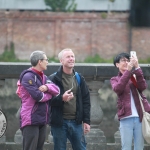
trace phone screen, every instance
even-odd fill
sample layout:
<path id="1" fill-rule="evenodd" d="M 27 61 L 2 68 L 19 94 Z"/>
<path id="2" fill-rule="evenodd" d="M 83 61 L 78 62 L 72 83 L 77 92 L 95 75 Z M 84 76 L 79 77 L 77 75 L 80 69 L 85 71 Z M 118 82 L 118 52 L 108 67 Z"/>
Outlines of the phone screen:
<path id="1" fill-rule="evenodd" d="M 136 57 L 136 52 L 134 51 L 130 51 L 130 56 L 133 57 L 131 56 Z"/>

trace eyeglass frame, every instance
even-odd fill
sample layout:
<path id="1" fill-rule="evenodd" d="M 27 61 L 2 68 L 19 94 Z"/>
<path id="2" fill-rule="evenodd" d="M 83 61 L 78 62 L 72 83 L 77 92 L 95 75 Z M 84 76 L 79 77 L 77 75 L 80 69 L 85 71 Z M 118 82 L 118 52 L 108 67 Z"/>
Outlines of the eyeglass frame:
<path id="1" fill-rule="evenodd" d="M 46 60 L 48 63 L 49 61 L 48 57 L 47 59 L 39 59 L 42 60 Z"/>
<path id="2" fill-rule="evenodd" d="M 120 62 L 130 62 L 130 60 L 128 59 L 120 59 L 119 63 Z"/>

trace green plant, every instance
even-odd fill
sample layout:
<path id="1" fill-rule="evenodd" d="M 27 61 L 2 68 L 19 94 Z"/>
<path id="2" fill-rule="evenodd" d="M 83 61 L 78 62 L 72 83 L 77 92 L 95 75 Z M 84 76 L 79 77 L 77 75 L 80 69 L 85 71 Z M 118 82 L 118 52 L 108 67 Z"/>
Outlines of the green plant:
<path id="1" fill-rule="evenodd" d="M 22 60 L 18 59 L 16 55 L 15 54 L 15 47 L 13 42 L 11 42 L 9 47 L 7 44 L 4 49 L 4 51 L 0 56 L 0 62 L 29 62 L 29 60 Z M 59 62 L 59 60 L 54 57 L 50 57 L 49 60 L 49 62 Z"/>
<path id="2" fill-rule="evenodd" d="M 106 59 L 102 58 L 97 54 L 94 56 L 93 57 L 89 56 L 84 60 L 84 63 L 112 63 L 113 65 L 113 58 L 109 59 Z M 148 64 L 150 63 L 150 57 L 146 59 L 139 59 L 139 63 Z"/>
<path id="3" fill-rule="evenodd" d="M 48 60 L 49 58 L 49 63 L 54 62 L 54 63 L 58 63 L 60 61 L 54 57 L 49 57 Z"/>
<path id="4" fill-rule="evenodd" d="M 51 10 L 55 12 L 72 12 L 76 10 L 77 4 L 76 5 L 75 0 L 44 0 L 46 5 L 49 6 L 50 6 Z"/>
<path id="5" fill-rule="evenodd" d="M 150 57 L 146 59 L 139 59 L 139 63 L 145 63 L 143 64 L 147 63 L 150 63 Z"/>
<path id="6" fill-rule="evenodd" d="M 114 2 L 116 1 L 114 0 L 108 0 L 113 3 Z"/>
<path id="7" fill-rule="evenodd" d="M 111 59 L 105 59 L 101 58 L 97 53 L 95 56 L 91 57 L 92 56 L 87 57 L 84 61 L 86 63 L 111 63 L 114 61 Z"/>
<path id="8" fill-rule="evenodd" d="M 101 15 L 102 18 L 105 19 L 107 18 L 107 13 L 106 12 L 102 12 Z"/>
<path id="9" fill-rule="evenodd" d="M 14 49 L 15 49 L 13 41 L 12 43 L 11 41 L 10 46 L 6 45 L 4 49 L 4 51 L 0 56 L 0 61 L 3 62 L 1 61 L 6 62 L 13 62 L 18 61 L 18 59 L 15 54 Z"/>

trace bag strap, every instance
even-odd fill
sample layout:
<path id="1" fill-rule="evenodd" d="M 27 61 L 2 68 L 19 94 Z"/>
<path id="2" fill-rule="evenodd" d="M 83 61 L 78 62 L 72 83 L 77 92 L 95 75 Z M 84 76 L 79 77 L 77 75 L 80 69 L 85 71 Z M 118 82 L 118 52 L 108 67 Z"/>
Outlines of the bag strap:
<path id="1" fill-rule="evenodd" d="M 76 78 L 78 82 L 79 86 L 80 84 L 81 83 L 79 74 L 76 72 L 75 71 Z"/>
<path id="2" fill-rule="evenodd" d="M 78 83 L 80 86 L 81 81 L 80 77 L 78 73 L 79 72 L 75 72 L 75 75 Z M 54 75 L 58 72 L 56 72 L 52 74 L 54 74 Z"/>
<path id="3" fill-rule="evenodd" d="M 142 108 L 143 114 L 145 111 L 142 101 L 143 100 L 138 90 L 136 88 L 140 102 Z"/>
<path id="4" fill-rule="evenodd" d="M 143 113 L 145 112 L 144 106 L 143 105 L 142 101 L 144 100 L 142 98 L 137 88 L 136 88 L 136 90 L 138 94 L 138 97 L 139 97 L 140 102 Z M 132 77 L 134 78 L 134 80 L 136 80 L 136 75 L 134 73 Z M 136 87 L 136 86 L 135 87 Z"/>

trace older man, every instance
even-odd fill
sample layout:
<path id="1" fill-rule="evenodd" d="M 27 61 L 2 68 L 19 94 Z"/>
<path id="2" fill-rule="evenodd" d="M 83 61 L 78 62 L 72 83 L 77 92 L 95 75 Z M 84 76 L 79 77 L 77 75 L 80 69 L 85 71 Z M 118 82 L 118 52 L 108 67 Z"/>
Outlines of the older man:
<path id="1" fill-rule="evenodd" d="M 51 132 L 53 137 L 54 145 L 54 150 L 66 150 L 66 143 L 68 138 L 72 146 L 73 150 L 86 150 L 86 144 L 85 140 L 84 133 L 88 133 L 90 130 L 90 97 L 89 90 L 85 82 L 84 78 L 77 73 L 74 69 L 75 61 L 75 56 L 72 50 L 70 49 L 63 49 L 58 55 L 61 64 L 62 64 L 56 73 L 52 74 L 49 78 L 53 81 L 52 82 L 59 86 L 60 90 L 60 95 L 56 97 L 54 97 L 51 101 L 50 123 L 51 127 Z M 83 129 L 82 126 L 82 122 L 83 124 Z"/>

